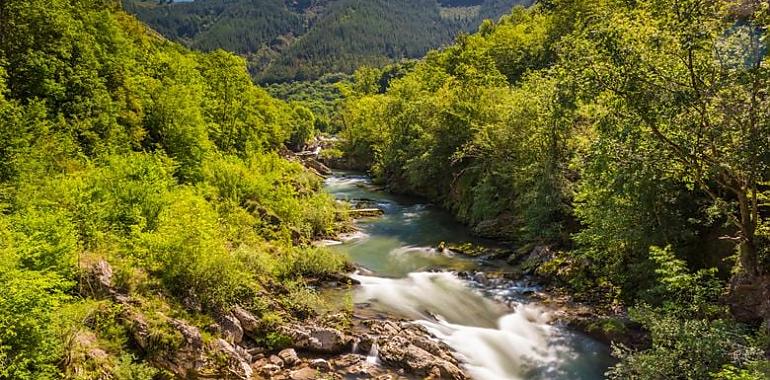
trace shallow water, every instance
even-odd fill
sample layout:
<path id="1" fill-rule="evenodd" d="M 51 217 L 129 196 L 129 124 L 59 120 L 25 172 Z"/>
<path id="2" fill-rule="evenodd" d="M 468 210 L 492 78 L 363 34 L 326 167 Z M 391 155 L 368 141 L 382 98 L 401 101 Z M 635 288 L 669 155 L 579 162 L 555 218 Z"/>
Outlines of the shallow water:
<path id="1" fill-rule="evenodd" d="M 525 292 L 533 289 L 526 284 L 506 283 L 501 287 L 492 289 L 481 287 L 476 283 L 458 278 L 453 272 L 435 270 L 468 271 L 486 269 L 490 264 L 448 252 L 442 253 L 435 249 L 440 242 L 455 243 L 469 242 L 492 244 L 472 237 L 465 226 L 457 223 L 446 212 L 409 198 L 396 196 L 374 189 L 366 176 L 341 172 L 326 180 L 326 189 L 339 199 L 354 200 L 364 199 L 385 211 L 384 217 L 359 221 L 360 232 L 333 248 L 348 256 L 354 262 L 370 271 L 367 275 L 355 275 L 362 285 L 355 290 L 354 300 L 358 306 L 398 315 L 416 321 L 456 350 L 471 375 L 478 380 L 600 379 L 611 362 L 607 347 L 583 335 L 549 323 L 551 317 L 548 311 L 526 300 Z"/>

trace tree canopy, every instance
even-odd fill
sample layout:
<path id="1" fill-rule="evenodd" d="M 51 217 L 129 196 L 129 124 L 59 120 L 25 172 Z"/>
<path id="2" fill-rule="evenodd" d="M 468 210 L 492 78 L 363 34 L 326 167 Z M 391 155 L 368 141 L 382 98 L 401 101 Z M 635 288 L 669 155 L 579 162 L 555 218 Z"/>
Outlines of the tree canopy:
<path id="1" fill-rule="evenodd" d="M 362 65 L 382 65 L 403 59 L 420 58 L 430 49 L 449 44 L 458 33 L 473 31 L 482 20 L 489 18 L 495 19 L 517 4 L 531 4 L 530 0 L 441 1 L 431 0 L 339 0 L 305 1 L 271 0 L 267 1 L 241 0 L 201 0 L 179 3 L 160 3 L 154 0 L 149 1 L 125 0 L 125 8 L 165 36 L 194 48 L 206 51 L 224 49 L 247 56 L 251 71 L 260 82 L 282 82 L 296 80 L 315 80 L 328 73 L 350 73 Z"/>
<path id="2" fill-rule="evenodd" d="M 653 333 L 653 350 L 641 353 L 619 350 L 623 362 L 609 374 L 614 378 L 706 378 L 720 371 L 720 366 L 751 367 L 755 361 L 732 362 L 729 344 L 752 346 L 733 326 L 736 320 L 756 325 L 770 319 L 760 290 L 769 288 L 770 264 L 770 125 L 768 119 L 767 7 L 761 2 L 651 0 L 634 2 L 565 0 L 542 2 L 529 9 L 517 8 L 497 22 L 484 21 L 476 34 L 459 38 L 453 46 L 430 54 L 385 88 L 371 86 L 384 74 L 379 69 L 360 69 L 342 113 L 344 148 L 352 162 L 362 164 L 392 190 L 420 195 L 441 203 L 480 234 L 513 240 L 522 246 L 547 245 L 559 252 L 538 268 L 542 275 L 559 279 L 586 298 L 603 298 L 606 305 L 637 305 L 635 318 Z M 711 343 L 696 345 L 699 336 L 707 336 Z M 719 306 L 721 301 L 731 306 L 732 316 Z M 674 312 L 685 305 L 687 313 Z"/>
<path id="3" fill-rule="evenodd" d="M 182 338 L 174 328 L 173 318 L 183 318 L 202 328 L 238 303 L 258 316 L 265 345 L 279 341 L 271 327 L 278 322 L 312 314 L 314 298 L 302 285 L 304 277 L 339 271 L 343 261 L 329 252 L 306 245 L 313 239 L 331 234 L 342 220 L 333 199 L 321 191 L 321 180 L 298 164 L 278 156 L 293 136 L 304 136 L 315 127 L 312 111 L 273 98 L 252 83 L 244 58 L 219 50 L 208 53 L 193 52 L 162 38 L 122 10 L 117 2 L 101 0 L 15 0 L 0 2 L 0 363 L 0 379 L 94 378 L 149 379 L 159 374 L 155 364 L 178 347 Z M 115 290 L 131 297 L 130 304 L 99 296 L 89 281 L 89 269 L 108 262 Z M 139 315 L 151 338 L 140 350 L 132 339 L 127 315 Z M 283 289 L 265 301 L 254 295 Z"/>

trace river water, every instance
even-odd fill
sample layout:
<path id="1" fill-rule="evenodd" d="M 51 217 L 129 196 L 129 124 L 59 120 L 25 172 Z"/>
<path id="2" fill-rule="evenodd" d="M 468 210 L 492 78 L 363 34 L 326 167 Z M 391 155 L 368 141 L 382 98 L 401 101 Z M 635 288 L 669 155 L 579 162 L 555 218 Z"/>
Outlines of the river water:
<path id="1" fill-rule="evenodd" d="M 442 253 L 435 249 L 441 242 L 452 243 L 470 242 L 488 244 L 471 236 L 466 227 L 454 222 L 446 212 L 416 201 L 373 189 L 366 176 L 351 173 L 339 172 L 325 181 L 327 190 L 340 200 L 364 200 L 385 211 L 384 217 L 359 221 L 360 232 L 348 237 L 344 243 L 333 247 L 368 272 L 354 276 L 362 283 L 354 292 L 354 300 L 357 306 L 400 316 L 421 324 L 456 351 L 471 376 L 477 380 L 584 380 L 600 379 L 612 361 L 606 346 L 576 332 L 552 324 L 549 311 L 527 300 L 526 293 L 534 289 L 530 283 L 501 282 L 497 287 L 490 287 L 488 281 L 473 281 L 474 276 L 457 277 L 456 272 L 473 273 L 499 267 L 500 263 L 488 263 L 449 252 Z"/>

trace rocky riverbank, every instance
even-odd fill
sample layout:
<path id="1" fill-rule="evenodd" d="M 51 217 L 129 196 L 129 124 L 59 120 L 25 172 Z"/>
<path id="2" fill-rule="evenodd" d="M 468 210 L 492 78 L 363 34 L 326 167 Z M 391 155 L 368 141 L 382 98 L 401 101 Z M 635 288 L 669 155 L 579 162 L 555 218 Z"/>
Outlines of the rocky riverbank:
<path id="1" fill-rule="evenodd" d="M 533 247 L 525 251 L 491 241 L 481 244 L 461 231 L 444 230 L 434 236 L 436 218 L 426 206 L 392 199 L 361 176 L 343 175 L 329 177 L 330 186 L 338 191 L 335 195 L 349 203 L 352 209 L 373 210 L 350 214 L 362 231 L 351 235 L 351 243 L 343 236 L 315 243 L 320 246 L 336 245 L 343 250 L 351 249 L 352 260 L 359 265 L 374 265 L 369 268 L 355 268 L 366 276 L 353 276 L 366 282 L 356 294 L 371 289 L 387 299 L 388 308 L 372 298 L 377 305 L 361 302 L 345 317 L 307 320 L 280 327 L 281 336 L 290 337 L 283 346 L 254 354 L 250 364 L 255 375 L 274 379 L 313 378 L 435 378 L 461 379 L 478 375 L 478 369 L 495 368 L 496 363 L 479 363 L 479 357 L 469 357 L 449 334 L 457 328 L 481 340 L 484 333 L 496 342 L 468 341 L 471 346 L 492 350 L 504 361 L 519 355 L 540 354 L 525 352 L 537 346 L 549 352 L 548 344 L 538 341 L 550 338 L 548 324 L 558 325 L 556 334 L 571 334 L 568 330 L 581 331 L 604 342 L 617 338 L 603 332 L 609 324 L 593 309 L 538 284 L 534 271 L 553 254 L 549 247 Z M 451 309 L 440 311 L 431 305 L 430 294 L 424 301 L 412 299 L 409 292 L 428 290 L 411 281 L 449 281 L 456 289 L 430 288 L 433 295 L 453 298 L 440 303 Z M 475 332 L 473 319 L 454 325 L 444 319 L 456 320 L 457 315 L 484 315 L 482 298 L 495 300 L 502 307 L 488 306 L 499 310 L 485 316 L 482 329 Z M 478 294 L 479 310 L 462 311 L 462 305 L 451 306 L 469 296 L 467 286 Z M 346 283 L 359 284 L 342 278 L 321 279 L 312 285 L 324 289 Z M 413 268 L 424 273 L 401 279 L 405 272 L 388 272 L 388 265 Z M 522 336 L 515 330 L 507 330 L 505 323 L 520 324 Z M 425 236 L 428 246 L 413 242 L 416 236 Z M 544 336 L 527 338 L 526 334 L 539 334 L 546 331 Z M 437 277 L 423 272 L 427 271 L 443 272 Z M 492 373 L 503 375 L 506 370 L 494 369 Z M 431 225 L 431 230 L 410 231 Z M 421 215 L 430 216 L 428 220 L 420 221 Z M 398 309 L 412 309 L 406 315 Z M 461 262 L 474 264 L 453 265 Z"/>
<path id="2" fill-rule="evenodd" d="M 242 307 L 236 306 L 230 312 L 219 316 L 215 325 L 207 326 L 203 331 L 188 321 L 163 315 L 146 315 L 139 311 L 140 300 L 120 291 L 113 283 L 113 270 L 108 262 L 101 260 L 85 268 L 84 285 L 93 296 L 111 300 L 120 306 L 122 319 L 137 347 L 147 353 L 152 363 L 179 378 L 210 378 L 298 380 L 358 378 L 395 379 L 421 378 L 434 379 L 468 379 L 449 347 L 439 342 L 421 326 L 407 321 L 391 319 L 386 316 L 354 312 L 351 323 L 344 323 L 349 318 L 344 315 L 332 315 L 321 318 L 284 324 L 274 329 L 280 340 L 269 349 L 262 346 L 263 326 L 257 317 Z M 169 350 L 163 350 L 159 331 L 182 338 Z M 84 352 L 99 356 L 98 350 L 84 347 Z M 85 346 L 91 340 L 84 336 L 76 340 Z"/>

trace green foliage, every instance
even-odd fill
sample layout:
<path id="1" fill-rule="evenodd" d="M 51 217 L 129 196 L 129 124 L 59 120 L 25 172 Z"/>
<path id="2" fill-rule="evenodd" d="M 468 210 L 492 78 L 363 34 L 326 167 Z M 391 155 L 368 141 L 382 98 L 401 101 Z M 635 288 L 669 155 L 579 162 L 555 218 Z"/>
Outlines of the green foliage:
<path id="1" fill-rule="evenodd" d="M 113 375 L 116 380 L 150 380 L 155 378 L 159 371 L 156 369 L 141 363 L 135 362 L 135 358 L 128 354 L 124 354 L 120 358 L 118 363 L 113 372 Z"/>
<path id="2" fill-rule="evenodd" d="M 420 58 L 429 50 L 450 43 L 459 33 L 473 31 L 483 19 L 496 19 L 516 4 L 531 4 L 530 0 L 482 0 L 469 3 L 428 0 L 413 1 L 405 0 L 330 0 L 307 2 L 272 0 L 260 2 L 258 8 L 249 0 L 224 1 L 220 0 L 201 0 L 165 4 L 152 0 L 124 0 L 125 8 L 165 36 L 194 48 L 206 51 L 225 49 L 248 57 L 251 70 L 260 82 L 288 82 L 295 80 L 317 79 L 328 73 L 352 72 L 361 65 L 379 66 L 406 58 Z"/>
<path id="3" fill-rule="evenodd" d="M 289 144 L 297 150 L 304 150 L 308 142 L 315 137 L 316 120 L 314 114 L 307 108 L 297 104 L 293 109 L 295 125 L 293 129 L 293 132 L 289 140 Z"/>
<path id="4" fill-rule="evenodd" d="M 303 249 L 293 250 L 284 261 L 285 266 L 280 270 L 283 276 L 293 276 L 316 277 L 339 272 L 342 268 L 344 264 L 344 260 L 338 255 L 329 250 L 322 248 L 307 248 Z"/>
<path id="5" fill-rule="evenodd" d="M 655 271 L 658 276 L 659 285 L 651 290 L 658 300 L 663 300 L 662 305 L 668 313 L 685 317 L 694 317 L 699 316 L 706 317 L 716 314 L 719 309 L 714 306 L 722 292 L 722 284 L 716 276 L 716 269 L 702 269 L 690 274 L 685 262 L 674 255 L 670 246 L 663 249 L 656 247 L 650 247 L 650 256 L 657 267 Z"/>
<path id="6" fill-rule="evenodd" d="M 0 374 L 1 379 L 107 378 L 144 380 L 161 376 L 148 359 L 154 355 L 163 356 L 181 347 L 183 336 L 169 323 L 170 318 L 186 319 L 202 327 L 235 304 L 252 304 L 268 283 L 276 290 L 289 280 L 300 290 L 305 276 L 320 276 L 341 269 L 343 260 L 327 251 L 299 247 L 315 238 L 335 233 L 340 218 L 333 198 L 321 192 L 322 181 L 299 165 L 281 158 L 276 152 L 288 143 L 304 141 L 315 132 L 315 115 L 307 108 L 277 100 L 252 83 L 244 60 L 227 52 L 194 53 L 158 37 L 118 8 L 117 2 L 96 0 L 14 1 L 0 3 L 0 212 Z M 120 306 L 110 299 L 92 300 L 100 295 L 86 272 L 102 259 L 113 267 L 112 285 L 132 298 L 131 306 Z M 135 307 L 147 322 L 149 347 L 139 353 L 131 340 L 124 307 Z M 303 309 L 304 316 L 315 300 L 299 290 L 277 297 L 271 307 Z M 275 321 L 264 325 L 266 336 L 275 328 Z"/>
<path id="7" fill-rule="evenodd" d="M 649 254 L 657 266 L 658 286 L 655 290 L 661 302 L 657 308 L 644 305 L 631 309 L 630 317 L 640 323 L 650 332 L 652 347 L 647 350 L 636 352 L 621 346 L 614 347 L 614 353 L 621 361 L 608 372 L 611 379 L 706 379 L 720 369 L 723 376 L 730 375 L 730 369 L 747 368 L 750 364 L 764 360 L 762 350 L 755 345 L 749 332 L 732 321 L 723 318 L 725 314 L 715 304 L 722 291 L 722 285 L 714 276 L 716 270 L 700 270 L 693 273 L 686 268 L 684 261 L 676 258 L 669 247 L 664 249 L 652 247 Z M 740 369 L 740 373 L 746 375 L 753 373 Z"/>
<path id="8" fill-rule="evenodd" d="M 335 74 L 326 74 L 314 81 L 299 81 L 269 84 L 266 88 L 271 95 L 279 99 L 309 108 L 315 116 L 315 130 L 322 132 L 332 133 L 337 131 L 341 123 L 338 116 L 338 112 L 344 99 L 343 92 L 339 89 L 349 83 L 351 79 L 350 75 L 337 73 Z"/>
<path id="9" fill-rule="evenodd" d="M 728 289 L 726 278 L 760 285 L 767 274 L 768 171 L 768 66 L 763 60 L 766 49 L 767 6 L 755 4 L 738 7 L 730 1 L 558 1 L 541 2 L 529 9 L 516 9 L 496 22 L 484 22 L 476 35 L 459 37 L 453 46 L 430 53 L 399 77 L 379 87 L 384 70 L 361 68 L 356 74 L 342 112 L 342 147 L 349 161 L 367 167 L 375 177 L 395 191 L 421 195 L 444 205 L 481 234 L 515 240 L 524 247 L 548 245 L 557 253 L 545 263 L 526 259 L 521 268 L 550 276 L 573 288 L 577 297 L 602 302 L 613 308 L 639 304 L 630 315 L 651 332 L 652 348 L 637 352 L 621 347 L 615 351 L 621 361 L 609 374 L 616 379 L 701 379 L 717 376 L 754 376 L 764 364 L 754 330 L 734 322 L 718 299 Z M 769 317 L 759 309 L 746 312 L 757 322 Z M 766 302 L 752 298 L 746 304 Z"/>
<path id="10" fill-rule="evenodd" d="M 56 335 L 55 325 L 65 321 L 59 319 L 65 317 L 61 312 L 66 303 L 72 299 L 64 293 L 72 284 L 55 275 L 48 275 L 33 271 L 12 270 L 0 272 L 0 283 L 4 290 L 0 296 L 0 364 L 0 377 L 18 379 L 54 378 L 58 372 L 57 364 L 63 353 L 63 343 Z"/>
<path id="11" fill-rule="evenodd" d="M 717 380 L 757 380 L 766 379 L 770 374 L 770 364 L 766 361 L 758 361 L 754 362 L 748 362 L 746 365 L 747 368 L 738 368 L 733 365 L 726 365 L 718 372 L 713 374 L 713 378 Z"/>
<path id="12" fill-rule="evenodd" d="M 608 377 L 613 379 L 705 379 L 725 365 L 744 366 L 753 361 L 762 360 L 762 352 L 748 344 L 746 335 L 731 322 L 722 320 L 682 319 L 663 315 L 649 309 L 642 308 L 635 311 L 634 317 L 650 330 L 653 348 L 636 353 L 623 347 L 615 347 L 615 355 L 622 361 L 610 370 Z"/>
<path id="13" fill-rule="evenodd" d="M 162 279 L 165 287 L 180 298 L 185 298 L 212 310 L 227 310 L 232 302 L 237 300 L 241 285 L 248 286 L 249 277 L 238 262 L 230 257 L 218 227 L 218 215 L 204 199 L 187 191 L 181 191 L 174 195 L 167 208 L 160 214 L 157 229 L 141 237 L 137 253 L 146 263 L 147 268 Z"/>
<path id="14" fill-rule="evenodd" d="M 459 38 L 457 44 L 440 52 L 433 52 L 406 73 L 384 81 L 388 71 L 364 68 L 357 72 L 352 97 L 346 104 L 342 116 L 346 128 L 342 132 L 344 150 L 352 161 L 371 166 L 374 174 L 394 190 L 419 194 L 442 202 L 464 221 L 474 224 L 509 216 L 508 226 L 489 233 L 506 238 L 549 239 L 564 237 L 560 222 L 568 212 L 565 200 L 571 196 L 564 175 L 566 168 L 564 161 L 570 150 L 567 141 L 571 116 L 567 89 L 557 88 L 559 72 L 526 76 L 511 89 L 510 83 L 530 71 L 542 67 L 546 62 L 532 59 L 532 55 L 548 56 L 549 47 L 541 42 L 551 38 L 550 17 L 536 9 L 529 11 L 517 9 L 483 34 Z M 516 58 L 521 66 L 514 70 L 508 60 Z M 528 46 L 518 43 L 525 39 L 535 39 Z M 506 57 L 494 55 L 505 51 Z"/>

